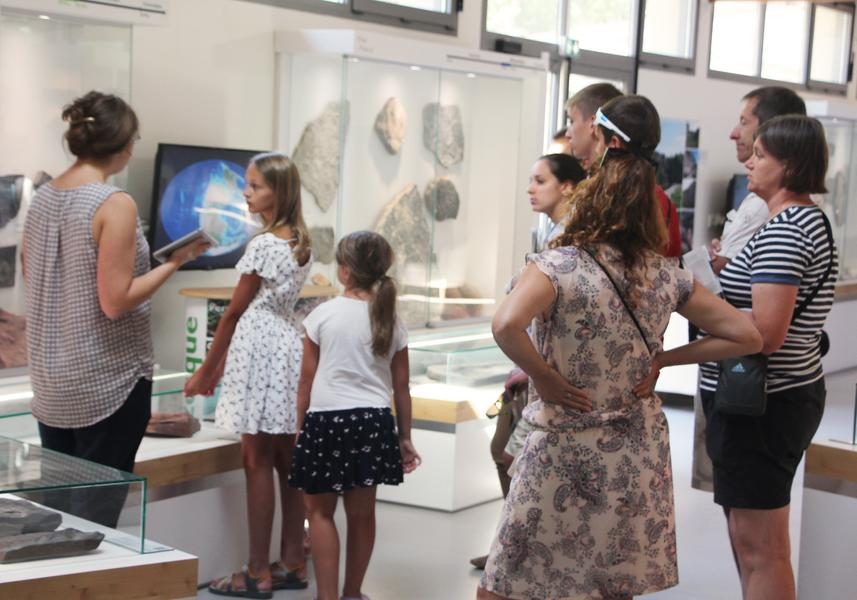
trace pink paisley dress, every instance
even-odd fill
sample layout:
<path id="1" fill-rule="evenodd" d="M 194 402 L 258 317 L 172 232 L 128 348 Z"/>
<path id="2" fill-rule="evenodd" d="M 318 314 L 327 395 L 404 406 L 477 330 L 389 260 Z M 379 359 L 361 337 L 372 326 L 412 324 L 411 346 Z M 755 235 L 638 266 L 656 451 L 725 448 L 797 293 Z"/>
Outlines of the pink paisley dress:
<path id="1" fill-rule="evenodd" d="M 557 296 L 546 321 L 537 320 L 532 336 L 540 355 L 576 386 L 591 391 L 594 408 L 586 413 L 543 402 L 531 386 L 529 403 L 522 416 L 533 428 L 512 468 L 513 479 L 482 579 L 483 588 L 509 598 L 526 600 L 597 599 L 648 593 L 674 586 L 678 583 L 669 434 L 660 399 L 655 395 L 640 399 L 632 393 L 633 386 L 649 372 L 651 355 L 610 281 L 588 254 L 572 246 L 545 251 L 528 259 L 551 281 Z M 678 266 L 679 261 L 651 253 L 633 273 L 625 273 L 616 251 L 604 245 L 595 252 L 629 300 L 653 350 L 659 350 L 671 314 L 687 300 L 693 287 L 692 274 Z"/>

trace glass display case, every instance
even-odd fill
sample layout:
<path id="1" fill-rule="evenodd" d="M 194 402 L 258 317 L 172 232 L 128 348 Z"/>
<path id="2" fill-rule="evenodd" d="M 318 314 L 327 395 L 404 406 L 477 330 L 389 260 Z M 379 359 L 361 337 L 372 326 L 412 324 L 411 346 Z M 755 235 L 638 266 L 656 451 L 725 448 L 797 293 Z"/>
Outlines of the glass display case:
<path id="1" fill-rule="evenodd" d="M 821 196 L 821 204 L 831 222 L 839 254 L 839 281 L 857 281 L 857 213 L 851 201 L 857 194 L 857 107 L 844 101 L 808 101 L 807 106 L 808 114 L 818 119 L 824 127 L 827 138 L 829 151 L 829 163 L 826 182 L 828 193 Z"/>
<path id="2" fill-rule="evenodd" d="M 529 228 L 535 220 L 525 199 L 529 168 L 544 147 L 547 59 L 514 57 L 348 30 L 307 30 L 278 33 L 278 146 L 290 154 L 299 168 L 303 187 L 303 210 L 313 238 L 315 269 L 334 281 L 333 244 L 346 233 L 362 229 L 377 230 L 387 238 L 397 254 L 393 272 L 400 286 L 400 313 L 410 327 L 491 316 L 507 282 L 529 248 Z M 514 227 L 525 218 L 526 227 Z"/>
<path id="3" fill-rule="evenodd" d="M 45 449 L 37 445 L 6 437 L 0 437 L 0 563 L 81 554 L 96 549 L 102 540 L 139 553 L 167 549 L 162 546 L 145 542 L 146 478 Z"/>
<path id="4" fill-rule="evenodd" d="M 514 365 L 495 344 L 489 326 L 458 328 L 453 331 L 426 330 L 411 335 L 409 343 L 410 379 L 413 386 L 425 383 L 438 383 L 461 386 L 478 387 L 489 385 L 502 385 Z"/>

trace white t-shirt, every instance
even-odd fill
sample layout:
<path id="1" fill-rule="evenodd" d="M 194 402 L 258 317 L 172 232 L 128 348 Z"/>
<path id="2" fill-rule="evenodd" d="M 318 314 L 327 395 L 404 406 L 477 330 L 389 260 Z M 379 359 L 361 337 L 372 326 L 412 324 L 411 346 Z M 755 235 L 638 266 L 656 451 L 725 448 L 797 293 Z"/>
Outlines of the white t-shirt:
<path id="1" fill-rule="evenodd" d="M 391 347 L 387 357 L 376 357 L 370 348 L 372 338 L 368 306 L 368 302 L 343 296 L 339 296 L 322 304 L 310 313 L 303 322 L 306 335 L 320 347 L 319 363 L 312 385 L 309 410 L 315 412 L 369 407 L 374 408 L 386 408 L 391 406 L 392 392 L 391 360 L 394 354 L 407 346 L 407 330 L 397 317 Z"/>
<path id="2" fill-rule="evenodd" d="M 716 254 L 730 259 L 735 258 L 743 249 L 752 237 L 769 219 L 768 207 L 764 200 L 754 193 L 749 193 L 737 209 L 728 211 L 720 240 L 722 249 Z"/>

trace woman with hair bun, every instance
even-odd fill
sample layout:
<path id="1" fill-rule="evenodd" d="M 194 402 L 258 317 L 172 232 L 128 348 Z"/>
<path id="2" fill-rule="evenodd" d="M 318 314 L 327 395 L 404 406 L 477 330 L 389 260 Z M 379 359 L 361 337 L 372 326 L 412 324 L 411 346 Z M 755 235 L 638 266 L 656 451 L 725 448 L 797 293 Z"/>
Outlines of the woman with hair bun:
<path id="1" fill-rule="evenodd" d="M 652 156 L 660 137 L 659 117 L 652 103 L 640 96 L 622 96 L 607 102 L 596 114 L 597 133 L 607 150 L 595 175 L 577 185 L 565 229 L 543 253 L 531 256 L 517 284 L 497 310 L 492 325 L 497 344 L 531 378 L 530 401 L 521 418 L 531 429 L 512 468 L 512 482 L 477 595 L 478 599 L 577 599 L 624 600 L 678 584 L 669 437 L 666 419 L 653 388 L 659 367 L 723 358 L 758 351 L 762 340 L 749 318 L 698 285 L 676 259 L 660 255 L 667 233 L 655 196 L 655 169 Z M 668 352 L 661 352 L 662 337 L 674 309 L 714 336 Z M 532 341 L 526 332 L 534 319 Z"/>
<path id="2" fill-rule="evenodd" d="M 33 389 L 32 413 L 37 418 L 43 447 L 130 472 L 150 416 L 153 363 L 150 298 L 183 263 L 199 256 L 208 246 L 204 243 L 191 244 L 174 252 L 164 264 L 150 270 L 149 248 L 141 227 L 135 201 L 127 192 L 107 182 L 110 177 L 123 170 L 131 159 L 140 124 L 132 108 L 119 97 L 92 91 L 63 108 L 62 118 L 69 125 L 64 138 L 76 160 L 65 172 L 39 188 L 29 210 L 24 232 L 23 261 L 27 295 L 27 330 L 31 384 Z M 105 525 L 115 527 L 125 496 L 99 488 L 92 492 L 79 491 L 68 511 Z"/>

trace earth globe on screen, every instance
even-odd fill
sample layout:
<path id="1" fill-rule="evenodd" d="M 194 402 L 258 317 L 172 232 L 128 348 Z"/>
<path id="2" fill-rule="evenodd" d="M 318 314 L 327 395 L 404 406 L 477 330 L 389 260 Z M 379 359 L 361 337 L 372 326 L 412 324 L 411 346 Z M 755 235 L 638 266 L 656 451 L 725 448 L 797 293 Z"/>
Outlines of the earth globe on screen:
<path id="1" fill-rule="evenodd" d="M 209 250 L 204 255 L 215 256 L 229 253 L 241 248 L 259 228 L 259 222 L 248 212 L 243 193 L 245 185 L 244 168 L 233 162 L 222 160 L 204 160 L 192 164 L 179 171 L 169 183 L 163 195 L 160 206 L 161 223 L 170 239 L 177 239 L 201 227 L 219 242 Z"/>

